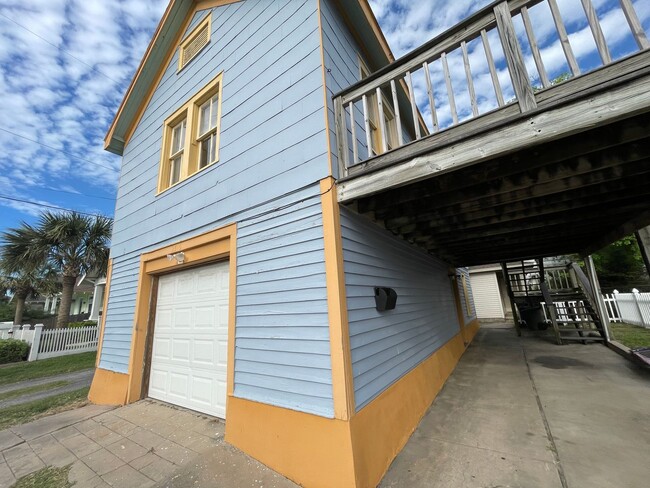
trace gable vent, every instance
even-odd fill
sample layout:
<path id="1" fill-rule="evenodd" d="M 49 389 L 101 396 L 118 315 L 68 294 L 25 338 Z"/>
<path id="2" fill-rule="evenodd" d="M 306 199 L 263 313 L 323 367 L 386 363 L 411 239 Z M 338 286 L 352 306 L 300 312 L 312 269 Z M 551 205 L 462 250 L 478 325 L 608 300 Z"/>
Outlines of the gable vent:
<path id="1" fill-rule="evenodd" d="M 210 27 L 209 16 L 205 21 L 201 23 L 193 33 L 181 44 L 179 64 L 179 70 L 188 64 L 190 60 L 194 57 L 207 45 L 210 40 Z"/>

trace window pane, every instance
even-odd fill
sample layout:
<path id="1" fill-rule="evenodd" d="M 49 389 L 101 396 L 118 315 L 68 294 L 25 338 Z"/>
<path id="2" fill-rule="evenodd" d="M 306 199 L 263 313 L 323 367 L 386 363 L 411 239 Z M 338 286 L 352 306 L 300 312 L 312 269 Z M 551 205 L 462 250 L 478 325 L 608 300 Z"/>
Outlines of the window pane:
<path id="1" fill-rule="evenodd" d="M 200 107 L 199 135 L 201 135 L 208 131 L 209 129 L 208 125 L 210 120 L 210 102 L 207 102 Z"/>
<path id="2" fill-rule="evenodd" d="M 210 124 L 210 128 L 213 129 L 217 126 L 218 106 L 218 95 L 216 95 L 212 98 L 211 102 L 212 104 L 211 115 Z"/>
<path id="3" fill-rule="evenodd" d="M 170 171 L 171 169 L 170 180 L 170 185 L 177 183 L 180 179 L 181 161 L 181 157 L 177 157 L 171 161 L 171 166 Z"/>
<path id="4" fill-rule="evenodd" d="M 216 159 L 216 143 L 217 139 L 216 134 L 213 134 L 210 138 L 210 158 L 209 162 L 211 163 L 215 161 Z"/>
<path id="5" fill-rule="evenodd" d="M 208 155 L 209 147 L 209 139 L 203 141 L 202 140 L 200 145 L 199 164 L 199 169 L 203 168 L 208 165 L 209 159 L 209 153 Z"/>
<path id="6" fill-rule="evenodd" d="M 172 139 L 171 150 L 170 154 L 174 154 L 178 152 L 183 148 L 185 129 L 185 120 L 172 129 Z"/>

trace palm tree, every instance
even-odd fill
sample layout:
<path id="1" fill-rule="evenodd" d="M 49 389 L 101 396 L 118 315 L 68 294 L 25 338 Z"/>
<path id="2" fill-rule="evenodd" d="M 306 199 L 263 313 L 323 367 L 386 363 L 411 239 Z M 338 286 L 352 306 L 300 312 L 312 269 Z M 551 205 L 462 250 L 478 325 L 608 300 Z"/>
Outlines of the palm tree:
<path id="1" fill-rule="evenodd" d="M 109 254 L 108 245 L 112 229 L 112 220 L 102 216 L 89 217 L 75 212 L 65 213 L 43 212 L 36 226 L 31 226 L 25 223 L 18 229 L 11 229 L 3 234 L 2 238 L 4 242 L 3 257 L 16 261 L 48 263 L 60 272 L 62 279 L 62 295 L 57 320 L 57 327 L 64 327 L 68 322 L 74 288 L 80 275 L 93 271 L 102 274 L 106 272 Z"/>
<path id="2" fill-rule="evenodd" d="M 44 295 L 51 295 L 60 292 L 60 285 L 57 272 L 49 265 L 37 267 L 29 266 L 25 267 L 18 263 L 7 262 L 5 259 L 0 262 L 0 269 L 4 272 L 0 277 L 0 289 L 8 290 L 12 293 L 15 304 L 14 324 L 21 324 L 23 320 L 24 306 L 27 298 L 41 294 Z"/>

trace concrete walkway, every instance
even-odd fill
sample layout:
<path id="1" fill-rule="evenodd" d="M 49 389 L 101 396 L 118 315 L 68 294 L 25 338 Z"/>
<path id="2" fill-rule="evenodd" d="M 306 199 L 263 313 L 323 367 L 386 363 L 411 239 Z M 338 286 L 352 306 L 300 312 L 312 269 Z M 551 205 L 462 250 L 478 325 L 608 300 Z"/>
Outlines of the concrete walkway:
<path id="1" fill-rule="evenodd" d="M 0 409 L 29 402 L 34 401 L 90 386 L 94 373 L 94 369 L 89 369 L 71 373 L 67 373 L 53 376 L 24 381 L 7 385 L 0 386 L 0 394 L 31 387 L 49 384 L 61 381 L 65 381 L 69 384 L 47 390 L 35 392 L 4 400 L 0 400 Z"/>
<path id="2" fill-rule="evenodd" d="M 192 412 L 153 401 L 146 400 L 121 408 L 103 407 L 92 405 L 58 414 L 0 432 L 0 488 L 9 487 L 19 478 L 48 466 L 64 467 L 70 465 L 69 481 L 79 488 L 114 487 L 124 488 L 173 487 L 200 487 L 295 488 L 294 484 L 224 442 L 224 423 Z"/>
<path id="3" fill-rule="evenodd" d="M 532 335 L 518 339 L 512 329 L 482 328 L 418 428 L 381 483 L 382 487 L 472 488 L 501 487 L 544 488 L 633 488 L 648 486 L 650 475 L 650 376 L 601 344 L 558 346 Z"/>

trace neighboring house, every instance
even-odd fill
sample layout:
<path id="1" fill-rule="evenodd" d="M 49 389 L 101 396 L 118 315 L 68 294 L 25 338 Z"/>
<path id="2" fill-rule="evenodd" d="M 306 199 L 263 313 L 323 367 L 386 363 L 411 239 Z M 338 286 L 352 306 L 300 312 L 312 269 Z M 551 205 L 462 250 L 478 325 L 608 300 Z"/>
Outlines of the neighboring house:
<path id="1" fill-rule="evenodd" d="M 74 289 L 70 312 L 70 316 L 89 314 L 88 320 L 98 320 L 102 312 L 104 294 L 104 290 L 106 285 L 106 278 L 102 276 L 97 277 L 85 275 L 78 279 Z M 30 307 L 37 307 L 50 314 L 56 314 L 60 305 L 61 294 L 50 296 L 38 296 L 28 300 L 27 302 Z"/>
<path id="2" fill-rule="evenodd" d="M 123 404 L 149 396 L 225 419 L 227 441 L 304 486 L 375 487 L 420 420 L 478 329 L 466 270 L 457 271 L 337 203 L 334 188 L 337 169 L 332 94 L 360 79 L 365 64 L 374 72 L 394 59 L 366 0 L 214 0 L 208 1 L 172 0 L 106 137 L 106 149 L 123 156 L 116 208 L 99 358 L 89 398 L 96 403 Z M 398 295 L 395 310 L 377 311 L 375 286 L 394 289 Z M 382 147 L 373 121 L 370 151 Z M 391 128 L 391 109 L 384 108 L 385 124 Z"/>

